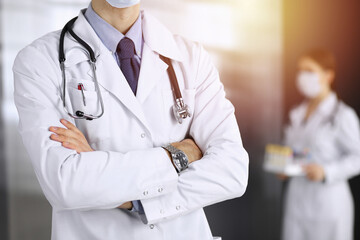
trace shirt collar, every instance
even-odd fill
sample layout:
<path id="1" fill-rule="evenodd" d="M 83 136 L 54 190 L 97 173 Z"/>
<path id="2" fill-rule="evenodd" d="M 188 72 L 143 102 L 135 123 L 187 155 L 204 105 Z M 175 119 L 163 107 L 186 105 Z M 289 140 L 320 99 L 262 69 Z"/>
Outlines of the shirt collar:
<path id="1" fill-rule="evenodd" d="M 331 115 L 338 101 L 338 100 L 337 96 L 335 92 L 331 92 L 319 105 L 313 114 L 318 114 L 321 116 L 326 116 Z M 298 107 L 298 108 L 293 111 L 290 112 L 290 121 L 294 124 L 300 124 L 303 120 L 306 114 L 308 107 L 308 100 L 304 102 Z"/>
<path id="2" fill-rule="evenodd" d="M 141 11 L 142 21 L 142 28 L 144 41 L 147 46 L 153 51 L 163 56 L 171 59 L 180 62 L 184 61 L 184 56 L 180 50 L 180 46 L 184 46 L 191 48 L 196 46 L 194 45 L 188 46 L 186 40 L 178 36 L 174 36 L 167 28 L 154 17 L 148 13 L 143 10 Z M 200 45 L 196 45 L 197 47 Z"/>
<path id="3" fill-rule="evenodd" d="M 320 104 L 318 108 L 319 112 L 323 114 L 324 115 L 331 114 L 335 105 L 336 105 L 337 101 L 338 101 L 336 93 L 332 92 L 320 103 Z"/>
<path id="4" fill-rule="evenodd" d="M 111 25 L 99 16 L 93 9 L 90 2 L 90 4 L 85 13 L 85 17 L 100 39 L 109 51 L 115 53 L 119 42 L 122 38 L 127 37 L 131 39 L 134 43 L 137 57 L 141 58 L 142 50 L 143 46 L 142 27 L 142 21 L 140 15 L 128 32 L 124 35 Z"/>

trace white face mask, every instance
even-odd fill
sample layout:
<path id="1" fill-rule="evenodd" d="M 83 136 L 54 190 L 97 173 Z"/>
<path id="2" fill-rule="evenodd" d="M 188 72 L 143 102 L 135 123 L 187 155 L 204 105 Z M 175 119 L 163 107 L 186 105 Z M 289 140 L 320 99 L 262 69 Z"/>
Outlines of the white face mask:
<path id="1" fill-rule="evenodd" d="M 301 94 L 302 93 L 305 97 L 310 98 L 314 98 L 318 96 L 320 94 L 321 90 L 320 78 L 318 74 L 312 72 L 306 71 L 300 71 L 297 77 L 297 87 Z"/>
<path id="2" fill-rule="evenodd" d="M 116 8 L 126 8 L 137 4 L 141 1 L 139 0 L 106 0 L 110 5 Z"/>

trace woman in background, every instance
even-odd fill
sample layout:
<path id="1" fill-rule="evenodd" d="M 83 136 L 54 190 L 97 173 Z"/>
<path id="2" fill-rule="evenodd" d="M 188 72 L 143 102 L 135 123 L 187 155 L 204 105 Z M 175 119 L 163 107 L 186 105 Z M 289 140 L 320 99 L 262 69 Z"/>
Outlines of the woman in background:
<path id="1" fill-rule="evenodd" d="M 354 205 L 348 182 L 348 179 L 360 173 L 360 137 L 359 120 L 354 110 L 338 99 L 337 95 L 331 90 L 331 85 L 335 78 L 335 59 L 332 53 L 322 50 L 313 50 L 303 55 L 299 60 L 299 72 L 297 78 L 297 86 L 301 94 L 305 97 L 305 101 L 290 112 L 290 124 L 285 131 L 285 143 L 296 152 L 308 151 L 310 158 L 304 166 L 305 177 L 294 177 L 290 179 L 285 198 L 285 207 L 283 227 L 283 240 L 353 240 Z"/>

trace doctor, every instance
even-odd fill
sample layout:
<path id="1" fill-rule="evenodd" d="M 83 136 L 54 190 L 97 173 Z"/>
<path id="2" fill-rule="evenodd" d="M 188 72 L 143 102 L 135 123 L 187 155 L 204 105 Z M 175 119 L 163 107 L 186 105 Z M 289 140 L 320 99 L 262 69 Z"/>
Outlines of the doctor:
<path id="1" fill-rule="evenodd" d="M 297 177 L 291 178 L 286 192 L 283 231 L 283 240 L 353 240 L 354 211 L 353 200 L 349 186 L 348 179 L 360 173 L 360 137 L 359 120 L 354 110 L 340 100 L 331 89 L 331 85 L 335 77 L 335 58 L 331 53 L 323 50 L 314 50 L 303 55 L 299 61 L 299 72 L 297 80 L 298 89 L 307 100 L 290 112 L 290 123 L 285 132 L 285 143 L 296 151 L 301 152 L 306 148 L 310 153 L 310 162 L 304 166 L 305 177 Z"/>
<path id="2" fill-rule="evenodd" d="M 225 93 L 217 72 L 205 50 L 199 45 L 172 34 L 153 17 L 140 9 L 139 0 L 93 0 L 88 8 L 80 12 L 71 29 L 94 50 L 96 68 L 94 73 L 89 64 L 89 56 L 82 45 L 67 32 L 64 39 L 66 90 L 63 100 L 63 77 L 59 62 L 59 47 L 60 31 L 50 33 L 32 43 L 18 54 L 13 67 L 15 83 L 15 101 L 20 117 L 19 130 L 30 157 L 38 179 L 46 197 L 53 207 L 52 240 L 106 239 L 209 240 L 213 238 L 203 210 L 205 206 L 243 195 L 247 186 L 248 172 L 248 156 L 243 147 L 232 104 L 225 98 Z M 180 125 L 172 113 L 174 98 L 168 72 L 169 64 L 173 66 L 184 101 L 189 107 L 189 115 Z M 80 109 L 88 113 L 100 113 L 99 92 L 104 104 L 104 115 L 91 121 L 71 118 L 67 113 Z M 172 63 L 165 63 L 162 57 L 170 59 Z M 99 85 L 98 90 L 95 81 L 96 75 Z"/>

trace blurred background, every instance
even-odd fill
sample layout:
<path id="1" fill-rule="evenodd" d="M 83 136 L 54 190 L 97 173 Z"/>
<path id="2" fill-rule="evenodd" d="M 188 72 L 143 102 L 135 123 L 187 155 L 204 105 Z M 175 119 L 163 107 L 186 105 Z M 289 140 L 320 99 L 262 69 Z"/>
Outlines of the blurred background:
<path id="1" fill-rule="evenodd" d="M 250 239 L 259 240 L 280 238 L 283 184 L 274 176 L 263 171 L 262 166 L 265 145 L 270 142 L 277 143 L 281 142 L 283 124 L 289 109 L 301 100 L 294 83 L 297 59 L 302 52 L 314 47 L 324 47 L 334 52 L 338 61 L 337 75 L 335 88 L 341 98 L 360 113 L 359 84 L 360 29 L 357 25 L 359 21 L 360 1 L 356 0 L 339 1 L 317 0 L 173 0 L 142 0 L 142 7 L 160 19 L 171 31 L 203 44 L 211 54 L 218 68 L 228 96 L 236 108 L 236 114 L 245 147 L 250 155 L 250 174 L 248 190 L 242 198 L 220 203 L 205 209 L 213 234 L 222 236 L 224 240 Z M 90 0 L 0 0 L 0 76 L 1 80 L 0 147 L 0 239 L 21 240 L 33 239 L 40 240 L 50 239 L 51 221 L 51 207 L 44 197 L 34 173 L 17 131 L 18 116 L 13 101 L 13 90 L 12 65 L 17 52 L 37 38 L 51 31 L 58 30 L 72 17 L 78 14 L 79 10 L 88 6 Z M 360 226 L 360 178 L 350 180 L 356 204 L 356 226 Z M 360 239 L 359 228 L 355 227 L 356 239 Z"/>

